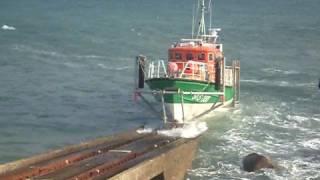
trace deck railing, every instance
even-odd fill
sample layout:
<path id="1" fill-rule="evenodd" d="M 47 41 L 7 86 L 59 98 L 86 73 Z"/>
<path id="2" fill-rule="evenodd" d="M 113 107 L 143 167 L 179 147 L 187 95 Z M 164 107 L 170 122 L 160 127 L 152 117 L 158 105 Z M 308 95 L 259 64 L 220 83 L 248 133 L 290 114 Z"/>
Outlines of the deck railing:
<path id="1" fill-rule="evenodd" d="M 183 62 L 174 62 L 176 69 L 172 69 L 168 66 L 171 66 L 163 60 L 159 60 L 157 61 L 152 61 L 147 64 L 146 68 L 147 70 L 146 79 L 168 77 L 174 78 L 189 79 L 208 81 L 209 79 L 208 68 L 213 68 L 213 65 L 209 65 L 209 66 L 205 63 L 193 61 Z"/>
<path id="2" fill-rule="evenodd" d="M 165 60 L 159 60 L 157 61 L 152 61 L 148 63 L 147 64 L 147 70 L 148 70 L 146 78 L 148 79 L 155 78 L 168 77 L 168 75 L 166 65 L 167 64 L 163 61 Z"/>
<path id="3" fill-rule="evenodd" d="M 227 86 L 233 86 L 235 77 L 235 70 L 239 65 L 226 66 L 224 63 L 225 61 L 222 61 L 223 63 L 219 64 L 219 71 L 217 71 L 217 64 L 209 64 L 201 62 L 194 61 L 180 62 L 172 62 L 172 66 L 164 60 L 159 60 L 155 61 L 147 61 L 145 65 L 144 73 L 146 79 L 159 78 L 173 78 L 188 79 L 205 81 L 212 82 L 219 82 Z M 239 61 L 232 61 L 233 64 Z"/>

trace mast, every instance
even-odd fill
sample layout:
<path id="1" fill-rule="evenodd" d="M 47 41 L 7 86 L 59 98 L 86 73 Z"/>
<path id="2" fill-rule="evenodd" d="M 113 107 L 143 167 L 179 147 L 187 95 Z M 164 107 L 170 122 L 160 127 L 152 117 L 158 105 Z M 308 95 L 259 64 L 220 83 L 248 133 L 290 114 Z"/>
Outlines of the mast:
<path id="1" fill-rule="evenodd" d="M 204 1 L 206 0 L 199 0 L 200 2 L 200 11 L 201 15 L 199 23 L 198 32 L 197 36 L 198 38 L 204 35 L 206 35 L 205 20 L 205 3 Z"/>
<path id="2" fill-rule="evenodd" d="M 198 22 L 198 27 L 197 32 L 196 39 L 200 39 L 204 42 L 212 43 L 216 43 L 219 36 L 218 34 L 221 29 L 219 28 L 213 28 L 211 27 L 212 19 L 212 0 L 208 0 L 208 10 L 210 17 L 210 22 L 209 26 L 208 33 L 207 35 L 206 26 L 206 22 L 205 15 L 206 11 L 205 2 L 207 0 L 198 0 L 198 7 L 197 14 L 199 14 L 199 18 L 196 18 L 196 20 L 200 20 Z M 193 35 L 194 30 L 193 32 L 192 30 L 192 40 L 194 38 Z M 192 29 L 193 29 L 194 25 L 193 25 Z M 193 18 L 194 20 L 194 15 Z M 192 24 L 194 24 L 193 22 Z"/>

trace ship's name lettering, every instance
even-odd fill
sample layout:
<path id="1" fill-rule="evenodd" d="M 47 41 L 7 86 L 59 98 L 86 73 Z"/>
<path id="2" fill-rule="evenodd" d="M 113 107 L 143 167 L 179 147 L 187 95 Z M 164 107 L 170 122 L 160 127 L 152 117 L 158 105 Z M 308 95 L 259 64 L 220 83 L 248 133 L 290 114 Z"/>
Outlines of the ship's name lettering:
<path id="1" fill-rule="evenodd" d="M 204 103 L 208 102 L 210 100 L 210 96 L 202 95 L 193 95 L 192 98 L 193 101 Z"/>

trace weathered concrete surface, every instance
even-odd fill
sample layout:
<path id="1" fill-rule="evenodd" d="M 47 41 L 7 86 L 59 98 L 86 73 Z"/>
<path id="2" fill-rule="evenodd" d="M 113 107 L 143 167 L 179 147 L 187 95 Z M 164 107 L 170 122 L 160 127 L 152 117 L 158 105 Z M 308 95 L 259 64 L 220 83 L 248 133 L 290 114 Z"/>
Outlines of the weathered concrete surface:
<path id="1" fill-rule="evenodd" d="M 129 180 L 127 179 L 136 180 L 148 180 L 154 178 L 169 180 L 180 180 L 184 179 L 187 169 L 191 168 L 192 161 L 196 153 L 198 145 L 198 139 L 188 139 L 190 140 L 177 142 L 176 143 L 173 148 L 165 149 L 161 153 L 157 154 L 153 157 L 147 159 L 141 163 L 138 164 L 129 169 L 122 172 L 110 178 L 110 180 Z"/>
<path id="2" fill-rule="evenodd" d="M 67 147 L 60 150 L 53 151 L 29 158 L 6 164 L 0 166 L 0 179 L 12 180 L 35 179 L 75 179 L 79 180 L 86 179 L 134 179 L 138 180 L 149 179 L 155 180 L 164 179 L 183 179 L 186 171 L 191 165 L 191 163 L 197 149 L 198 142 L 198 138 L 190 139 L 176 138 L 159 135 L 155 133 L 139 134 L 133 131 L 105 137 L 77 145 Z"/>

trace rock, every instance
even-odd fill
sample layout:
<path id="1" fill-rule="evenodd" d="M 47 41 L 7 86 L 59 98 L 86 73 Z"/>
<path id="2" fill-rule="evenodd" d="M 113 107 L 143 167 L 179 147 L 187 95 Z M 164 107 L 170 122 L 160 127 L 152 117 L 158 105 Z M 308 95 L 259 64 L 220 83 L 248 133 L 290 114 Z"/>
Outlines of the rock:
<path id="1" fill-rule="evenodd" d="M 243 166 L 243 170 L 247 171 L 248 172 L 253 172 L 257 170 L 259 170 L 265 168 L 275 168 L 275 167 L 271 160 L 268 158 L 262 155 L 260 155 L 256 153 L 251 153 L 243 158 L 242 162 Z"/>

